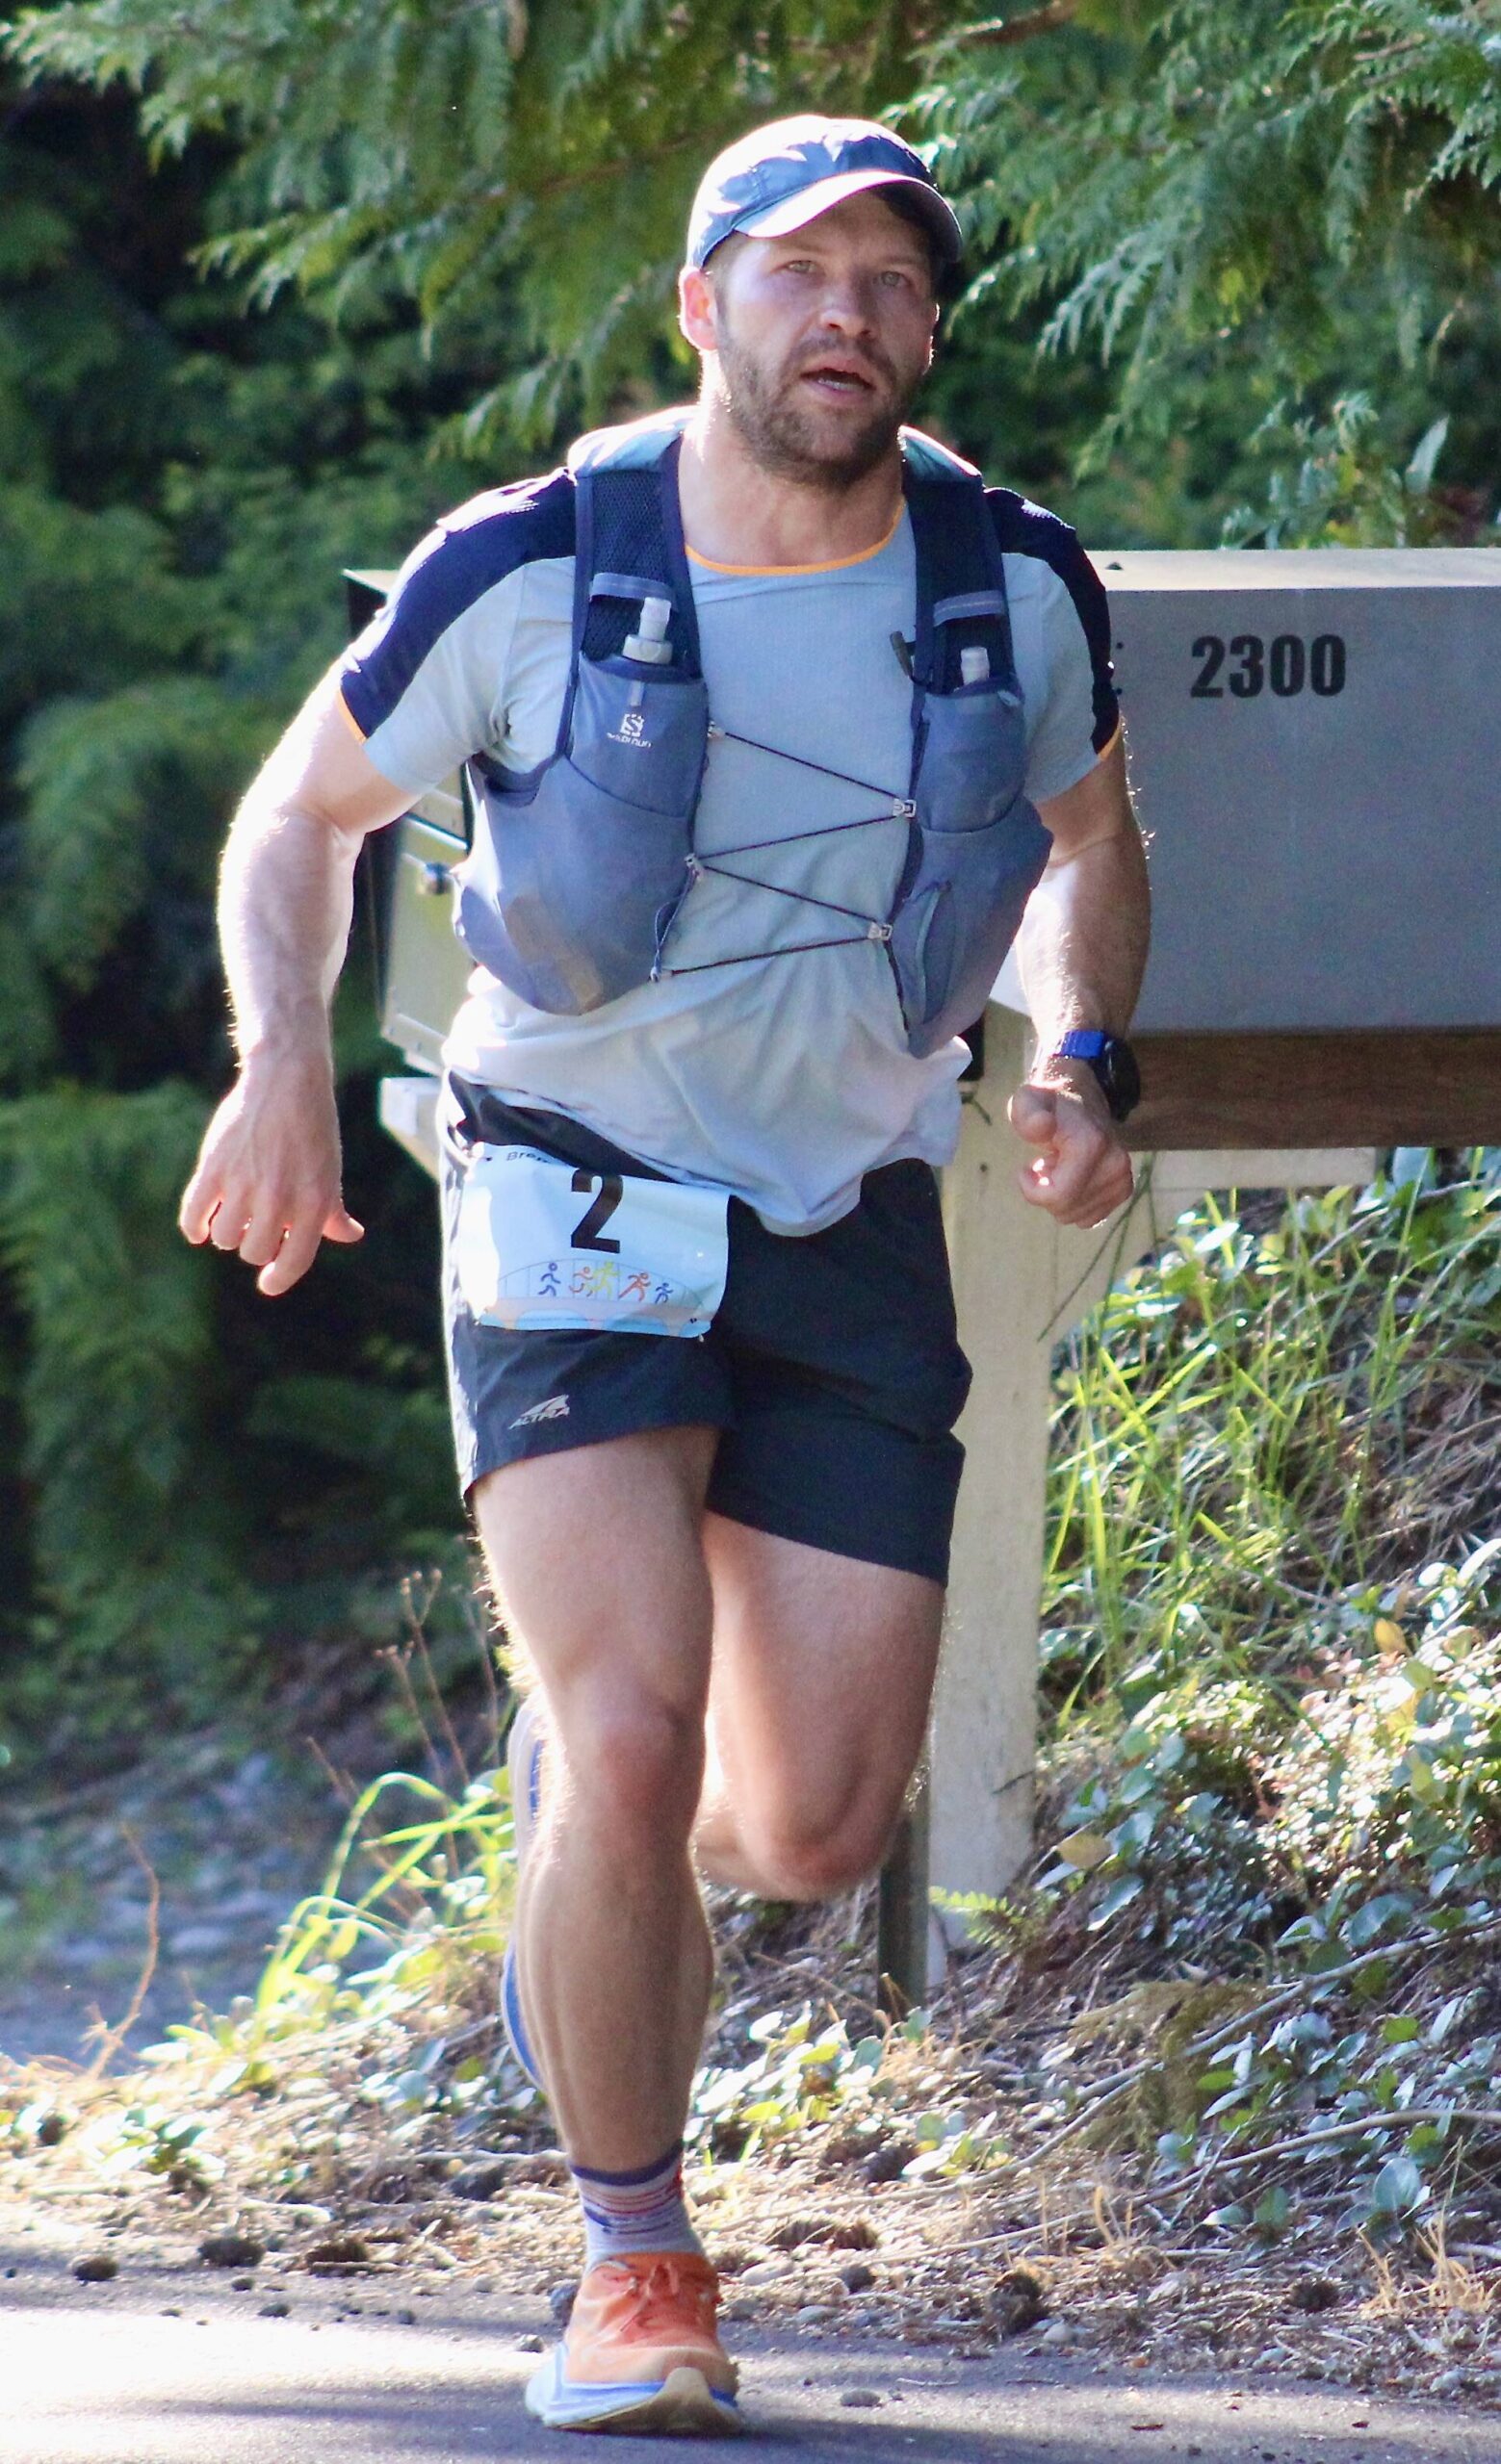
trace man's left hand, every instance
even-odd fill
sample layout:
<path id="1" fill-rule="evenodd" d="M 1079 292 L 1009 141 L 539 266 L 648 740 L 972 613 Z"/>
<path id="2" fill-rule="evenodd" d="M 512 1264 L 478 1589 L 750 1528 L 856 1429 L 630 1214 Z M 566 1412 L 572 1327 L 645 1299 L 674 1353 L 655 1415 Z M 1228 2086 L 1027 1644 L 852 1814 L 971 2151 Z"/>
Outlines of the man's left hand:
<path id="1" fill-rule="evenodd" d="M 1132 1195 L 1133 1176 L 1129 1152 L 1092 1075 L 1087 1084 L 1023 1083 L 1013 1095 L 1008 1108 L 1012 1127 L 1037 1151 L 1021 1172 L 1022 1195 L 1063 1223 L 1087 1228 L 1100 1224 Z"/>

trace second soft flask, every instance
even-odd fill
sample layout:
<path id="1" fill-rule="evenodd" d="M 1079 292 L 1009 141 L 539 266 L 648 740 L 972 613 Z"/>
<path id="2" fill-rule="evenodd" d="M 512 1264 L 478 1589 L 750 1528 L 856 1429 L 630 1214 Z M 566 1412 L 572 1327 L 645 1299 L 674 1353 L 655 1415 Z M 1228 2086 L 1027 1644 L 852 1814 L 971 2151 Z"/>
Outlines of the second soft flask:
<path id="1" fill-rule="evenodd" d="M 643 600 L 635 629 L 627 636 L 622 647 L 624 656 L 636 663 L 656 666 L 671 664 L 672 653 L 666 634 L 671 612 L 671 601 L 656 596 L 648 596 Z M 644 681 L 636 678 L 631 684 L 627 706 L 630 713 L 639 713 L 644 700 Z M 639 732 L 640 720 L 636 718 L 631 722 L 632 731 Z"/>
<path id="2" fill-rule="evenodd" d="M 671 612 L 671 600 L 648 595 L 642 603 L 636 629 L 628 635 L 623 645 L 623 655 L 637 662 L 656 665 L 670 663 L 672 654 L 666 634 Z"/>

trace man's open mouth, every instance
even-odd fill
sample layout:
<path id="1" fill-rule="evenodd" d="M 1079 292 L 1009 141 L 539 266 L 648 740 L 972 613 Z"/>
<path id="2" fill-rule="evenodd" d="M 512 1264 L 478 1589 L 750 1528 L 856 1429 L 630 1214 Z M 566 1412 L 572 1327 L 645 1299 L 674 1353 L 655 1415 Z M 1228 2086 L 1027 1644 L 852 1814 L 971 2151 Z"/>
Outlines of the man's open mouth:
<path id="1" fill-rule="evenodd" d="M 871 396 L 876 390 L 875 380 L 871 375 L 855 367 L 841 363 L 818 361 L 800 372 L 799 380 L 831 398 L 862 398 Z"/>

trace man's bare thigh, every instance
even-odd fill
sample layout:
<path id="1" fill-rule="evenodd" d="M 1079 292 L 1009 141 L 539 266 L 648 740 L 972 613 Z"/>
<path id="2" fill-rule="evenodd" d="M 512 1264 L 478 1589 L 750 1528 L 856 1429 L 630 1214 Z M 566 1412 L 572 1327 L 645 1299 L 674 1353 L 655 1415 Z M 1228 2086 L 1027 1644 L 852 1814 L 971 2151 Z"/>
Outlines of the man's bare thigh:
<path id="1" fill-rule="evenodd" d="M 486 1475 L 471 1491 L 471 1503 L 510 1650 L 549 1693 L 588 1681 L 701 1686 L 706 1681 L 712 1604 L 703 1549 L 704 1499 L 718 1431 L 694 1424 L 631 1433 L 608 1441 L 531 1456 Z"/>

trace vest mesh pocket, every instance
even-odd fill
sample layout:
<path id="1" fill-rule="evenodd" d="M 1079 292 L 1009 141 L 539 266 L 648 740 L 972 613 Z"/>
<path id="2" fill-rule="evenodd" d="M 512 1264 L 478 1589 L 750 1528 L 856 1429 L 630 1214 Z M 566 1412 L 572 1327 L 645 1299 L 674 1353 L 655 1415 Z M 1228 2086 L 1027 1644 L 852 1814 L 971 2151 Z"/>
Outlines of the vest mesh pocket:
<path id="1" fill-rule="evenodd" d="M 686 831 L 702 770 L 708 720 L 707 688 L 702 678 L 672 676 L 620 657 L 597 663 L 581 660 L 567 755 L 575 770 L 607 795 L 665 815 L 681 816 Z"/>
<path id="2" fill-rule="evenodd" d="M 920 1057 L 932 1052 L 979 1017 L 1047 859 L 1050 838 L 1024 794 L 1025 737 L 1022 701 L 1002 688 L 984 686 L 926 699 L 916 789 L 918 857 L 892 922 L 891 947 L 911 1050 Z"/>

